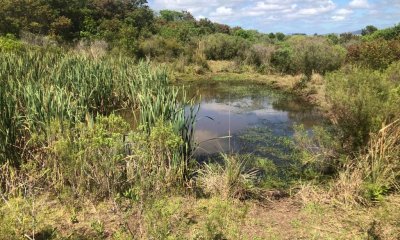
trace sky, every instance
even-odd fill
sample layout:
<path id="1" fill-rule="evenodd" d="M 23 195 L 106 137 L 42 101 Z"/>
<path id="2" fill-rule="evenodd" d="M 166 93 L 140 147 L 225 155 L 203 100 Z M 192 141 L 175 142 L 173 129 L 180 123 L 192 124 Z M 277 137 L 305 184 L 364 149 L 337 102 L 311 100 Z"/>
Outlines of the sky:
<path id="1" fill-rule="evenodd" d="M 148 0 L 150 7 L 157 11 L 162 9 L 179 10 L 185 10 L 191 12 L 196 19 L 207 18 L 213 21 L 230 25 L 231 26 L 238 26 L 248 29 L 255 29 L 261 32 L 267 33 L 272 32 L 282 32 L 288 34 L 294 33 L 319 34 L 350 32 L 359 30 L 368 25 L 373 25 L 379 28 L 391 27 L 400 22 L 400 0 L 229 0 L 206 0 L 202 1 L 190 0 Z"/>

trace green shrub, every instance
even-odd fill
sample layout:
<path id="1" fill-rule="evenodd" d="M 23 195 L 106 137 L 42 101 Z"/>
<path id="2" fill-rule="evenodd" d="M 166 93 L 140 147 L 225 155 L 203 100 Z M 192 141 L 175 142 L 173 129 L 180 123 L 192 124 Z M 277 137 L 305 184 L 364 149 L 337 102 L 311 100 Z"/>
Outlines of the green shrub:
<path id="1" fill-rule="evenodd" d="M 49 142 L 51 151 L 46 164 L 51 170 L 48 181 L 54 184 L 60 191 L 65 187 L 71 187 L 74 193 L 79 194 L 93 193 L 100 198 L 110 196 L 123 190 L 126 179 L 126 174 L 124 157 L 126 156 L 124 145 L 124 136 L 129 130 L 129 125 L 119 117 L 112 115 L 108 117 L 99 116 L 94 124 L 90 123 L 86 124 L 79 124 L 75 127 L 71 128 L 64 128 L 64 133 L 59 132 L 63 123 L 53 124 L 53 134 L 49 137 L 56 140 Z"/>
<path id="2" fill-rule="evenodd" d="M 362 38 L 368 41 L 376 40 L 380 39 L 391 40 L 398 38 L 400 35 L 400 24 L 398 24 L 393 27 L 388 28 L 380 30 L 375 31 L 371 34 L 365 36 Z"/>
<path id="3" fill-rule="evenodd" d="M 297 73 L 301 73 L 305 75 L 310 79 L 313 73 L 325 74 L 327 72 L 339 69 L 344 62 L 345 56 L 345 49 L 337 45 L 333 44 L 325 38 L 317 37 L 291 37 L 288 41 L 292 48 L 293 49 L 292 62 L 293 67 Z"/>
<path id="4" fill-rule="evenodd" d="M 142 56 L 152 59 L 160 61 L 168 61 L 174 59 L 178 57 L 183 53 L 184 49 L 181 44 L 177 40 L 173 38 L 168 38 L 154 37 L 140 43 L 140 49 Z"/>
<path id="5" fill-rule="evenodd" d="M 10 35 L 5 37 L 0 37 L 0 51 L 4 50 L 9 51 L 18 51 L 23 49 L 24 47 L 23 43 L 15 39 L 13 36 Z"/>
<path id="6" fill-rule="evenodd" d="M 395 84 L 400 84 L 400 61 L 399 61 L 392 63 L 385 72 L 386 76 L 387 79 Z"/>
<path id="7" fill-rule="evenodd" d="M 249 64 L 254 65 L 260 69 L 267 69 L 271 67 L 271 61 L 272 57 L 276 50 L 275 46 L 268 44 L 255 44 L 251 46 L 251 47 L 246 53 L 245 63 Z"/>
<path id="8" fill-rule="evenodd" d="M 240 37 L 235 36 L 231 36 L 224 34 L 214 34 L 208 36 L 204 39 L 205 45 L 204 52 L 208 60 L 231 60 L 237 58 L 243 58 L 245 51 L 249 45 L 247 41 Z"/>
<path id="9" fill-rule="evenodd" d="M 389 121 L 399 114 L 399 107 L 400 100 L 399 87 L 398 83 L 394 83 L 389 81 L 383 73 L 370 70 L 351 67 L 350 68 L 330 74 L 327 78 L 327 95 L 328 99 L 331 104 L 331 111 L 334 122 L 339 128 L 344 146 L 353 150 L 363 147 L 368 142 L 370 133 L 378 131 L 383 123 Z"/>
<path id="10" fill-rule="evenodd" d="M 390 40 L 378 39 L 376 40 L 368 41 L 348 46 L 347 61 L 351 63 L 358 64 L 362 65 L 362 66 L 378 70 L 383 70 L 387 68 L 392 62 L 400 60 L 400 44 L 398 40 Z"/>
<path id="11" fill-rule="evenodd" d="M 182 147 L 184 144 L 182 137 L 176 133 L 171 122 L 164 122 L 161 118 L 150 130 L 150 134 L 148 134 L 145 127 L 139 127 L 139 130 L 132 133 L 128 136 L 128 140 L 130 147 L 130 154 L 127 158 L 127 176 L 132 182 L 131 190 L 133 191 L 134 195 L 143 198 L 149 196 L 154 196 L 172 189 L 181 187 L 187 176 L 189 165 L 187 157 L 182 152 Z"/>
<path id="12" fill-rule="evenodd" d="M 54 209 L 50 209 L 48 205 L 42 201 L 34 198 L 28 198 L 16 197 L 18 198 L 6 199 L 2 199 L 2 203 L 0 203 L 0 239 L 8 239 L 12 240 L 28 238 L 43 239 L 53 239 L 55 230 L 51 225 L 52 223 L 51 214 L 54 214 Z"/>
<path id="13" fill-rule="evenodd" d="M 273 54 L 271 58 L 271 63 L 275 69 L 277 71 L 283 74 L 284 73 L 292 74 L 294 73 L 294 69 L 292 64 L 293 50 L 290 46 L 283 46 L 279 48 L 273 53 Z"/>
<path id="14" fill-rule="evenodd" d="M 339 69 L 344 62 L 345 58 L 345 49 L 344 49 L 338 45 L 335 45 L 326 38 L 316 37 L 295 36 L 290 38 L 278 48 L 278 50 L 273 53 L 271 60 L 272 64 L 278 72 L 289 74 L 304 74 L 309 80 L 313 73 L 325 74 L 327 72 Z"/>

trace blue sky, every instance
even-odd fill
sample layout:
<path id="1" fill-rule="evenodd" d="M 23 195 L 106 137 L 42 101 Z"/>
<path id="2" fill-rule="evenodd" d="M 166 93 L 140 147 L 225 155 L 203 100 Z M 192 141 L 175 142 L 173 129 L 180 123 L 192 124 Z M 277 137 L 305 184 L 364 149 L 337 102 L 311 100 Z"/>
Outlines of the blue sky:
<path id="1" fill-rule="evenodd" d="M 231 26 L 240 26 L 246 29 L 254 29 L 264 32 L 305 33 L 310 34 L 317 33 L 322 34 L 335 32 L 336 33 L 359 30 L 363 28 L 367 25 L 374 25 L 380 28 L 392 26 L 400 22 L 400 0 L 229 0 L 207 0 L 203 1 L 189 0 L 148 0 L 150 6 L 156 10 L 168 9 L 189 11 L 197 18 L 208 18 L 214 21 L 227 24 Z"/>

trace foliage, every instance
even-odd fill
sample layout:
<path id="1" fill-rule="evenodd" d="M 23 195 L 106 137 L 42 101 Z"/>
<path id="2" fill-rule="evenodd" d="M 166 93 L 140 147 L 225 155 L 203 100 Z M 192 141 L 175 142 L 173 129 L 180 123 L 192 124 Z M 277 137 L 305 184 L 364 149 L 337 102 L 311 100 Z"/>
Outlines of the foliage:
<path id="1" fill-rule="evenodd" d="M 363 30 L 362 28 L 362 32 L 361 35 L 364 36 L 372 34 L 377 31 L 378 31 L 378 27 L 377 29 L 376 27 L 372 25 L 370 25 L 366 26 Z"/>
<path id="2" fill-rule="evenodd" d="M 351 162 L 346 165 L 340 173 L 338 181 L 335 184 L 333 189 L 338 193 L 338 198 L 347 203 L 351 203 L 355 202 L 365 204 L 372 202 L 382 201 L 387 194 L 391 192 L 398 192 L 400 189 L 400 171 L 399 158 L 400 150 L 399 137 L 400 131 L 399 118 L 389 124 L 384 126 L 376 133 L 372 135 L 370 140 L 366 147 L 365 152 L 354 158 Z M 342 191 L 346 189 L 346 194 Z"/>
<path id="3" fill-rule="evenodd" d="M 168 22 L 179 21 L 183 21 L 194 20 L 194 17 L 188 12 L 184 11 L 180 12 L 171 10 L 162 10 L 158 13 L 160 13 L 160 18 Z"/>
<path id="4" fill-rule="evenodd" d="M 275 34 L 275 38 L 279 41 L 283 41 L 285 38 L 286 37 L 285 34 L 284 34 L 280 32 L 279 32 Z"/>
<path id="5" fill-rule="evenodd" d="M 326 72 L 335 70 L 341 67 L 344 61 L 345 51 L 342 47 L 333 44 L 325 38 L 315 37 L 293 36 L 284 43 L 280 45 L 280 48 L 272 54 L 271 62 L 277 71 L 288 74 L 304 74 L 309 79 L 313 73 L 325 74 Z"/>
<path id="6" fill-rule="evenodd" d="M 382 123 L 389 121 L 399 114 L 398 104 L 400 100 L 399 87 L 398 83 L 394 83 L 389 80 L 386 75 L 375 71 L 353 67 L 330 74 L 327 79 L 327 92 L 329 100 L 332 106 L 331 111 L 333 115 L 334 123 L 338 126 L 341 133 L 341 139 L 345 148 L 355 150 L 364 146 L 368 141 L 370 133 L 378 131 Z"/>
<path id="7" fill-rule="evenodd" d="M 61 41 L 70 41 L 82 37 L 91 37 L 104 36 L 112 32 L 117 36 L 122 33 L 124 26 L 133 27 L 138 34 L 150 30 L 153 22 L 153 14 L 146 5 L 146 1 L 119 1 L 115 0 L 109 1 L 97 0 L 79 1 L 75 0 L 71 1 L 59 0 L 47 1 L 43 0 L 33 1 L 23 0 L 15 1 L 5 0 L 0 5 L 1 18 L 0 33 L 10 33 L 18 35 L 23 31 L 44 35 L 50 35 L 54 38 Z M 115 28 L 104 28 L 98 27 L 111 22 Z"/>
<path id="8" fill-rule="evenodd" d="M 310 79 L 312 74 L 315 73 L 325 74 L 326 72 L 335 70 L 339 69 L 344 61 L 345 54 L 345 50 L 339 46 L 332 44 L 324 38 L 316 37 L 311 38 L 307 37 L 293 37 L 288 41 L 291 46 L 293 50 L 292 63 L 295 73 L 303 73 L 306 77 Z"/>
<path id="9" fill-rule="evenodd" d="M 248 64 L 254 65 L 265 71 L 267 69 L 272 67 L 270 65 L 272 57 L 275 52 L 275 46 L 274 46 L 270 44 L 264 44 L 258 43 L 260 44 L 255 44 L 251 46 L 251 48 L 247 51 L 245 61 Z"/>
<path id="10" fill-rule="evenodd" d="M 5 50 L 8 51 L 19 51 L 23 49 L 24 47 L 24 45 L 19 41 L 15 39 L 16 38 L 11 35 L 9 35 L 5 37 L 0 37 L 0 52 Z"/>
<path id="11" fill-rule="evenodd" d="M 66 53 L 31 51 L 24 53 L 5 53 L 0 56 L 2 60 L 0 78 L 2 85 L 0 98 L 1 116 L 0 120 L 1 162 L 6 159 L 13 160 L 24 148 L 24 144 L 29 141 L 30 134 L 37 132 L 45 131 L 53 120 L 67 121 L 72 124 L 81 122 L 88 115 L 107 114 L 119 106 L 127 105 L 133 107 L 139 107 L 143 110 L 147 107 L 152 108 L 146 105 L 154 102 L 140 102 L 140 96 L 151 96 L 162 91 L 164 95 L 159 95 L 158 101 L 169 99 L 176 102 L 176 99 L 170 99 L 177 95 L 178 91 L 167 87 L 168 78 L 166 70 L 161 68 L 155 69 L 146 63 L 135 64 L 132 60 L 125 58 L 90 59 L 89 57 Z M 169 111 L 175 114 L 165 115 L 166 112 L 157 112 L 161 115 L 151 115 L 156 119 L 163 114 L 165 118 L 171 121 L 177 120 L 179 115 L 179 123 L 175 126 L 177 131 L 183 134 L 184 139 L 189 139 L 192 127 L 182 127 L 189 123 L 184 114 L 183 110 L 177 111 L 173 108 L 181 105 L 176 104 L 168 107 Z M 147 124 L 156 123 L 151 121 Z"/>
<path id="12" fill-rule="evenodd" d="M 333 44 L 339 44 L 339 38 L 337 34 L 328 34 L 327 37 Z"/>
<path id="13" fill-rule="evenodd" d="M 80 195 L 94 193 L 99 198 L 111 196 L 121 191 L 126 183 L 123 179 L 126 174 L 124 156 L 126 155 L 123 140 L 125 135 L 129 130 L 129 125 L 119 117 L 112 115 L 108 117 L 99 116 L 96 120 L 96 123 L 79 124 L 73 128 L 66 128 L 63 133 L 57 133 L 61 127 L 56 123 L 52 124 L 53 126 L 49 138 L 55 140 L 48 143 L 51 150 L 50 154 L 43 164 L 51 170 L 48 181 L 54 184 L 57 190 L 61 190 L 69 186 L 75 194 Z"/>
<path id="14" fill-rule="evenodd" d="M 145 41 L 140 44 L 140 50 L 142 55 L 149 59 L 161 61 L 167 61 L 171 59 L 175 59 L 179 57 L 183 53 L 184 49 L 180 43 L 176 39 L 172 38 L 153 37 Z"/>
<path id="15" fill-rule="evenodd" d="M 150 129 L 150 135 L 147 134 L 144 127 L 139 127 L 139 130 L 129 135 L 128 140 L 131 153 L 127 160 L 128 170 L 127 175 L 133 184 L 130 189 L 130 194 L 140 197 L 155 196 L 155 194 L 162 193 L 175 187 L 180 187 L 185 180 L 189 165 L 188 160 L 182 152 L 183 139 L 175 131 L 171 122 L 164 122 L 161 120 L 156 122 L 155 126 Z"/>
<path id="16" fill-rule="evenodd" d="M 280 72 L 281 74 L 286 73 L 292 73 L 293 71 L 293 67 L 291 63 L 292 62 L 293 50 L 291 47 L 286 44 L 281 46 L 274 52 L 271 58 L 271 63 L 274 67 L 276 71 Z"/>
<path id="17" fill-rule="evenodd" d="M 364 39 L 368 41 L 383 39 L 388 40 L 393 40 L 399 37 L 400 35 L 400 24 L 398 24 L 394 26 L 389 28 L 378 30 L 374 32 L 371 34 L 364 36 Z"/>
<path id="18" fill-rule="evenodd" d="M 233 59 L 237 57 L 243 56 L 245 54 L 245 50 L 248 46 L 248 42 L 240 37 L 231 36 L 223 34 L 215 34 L 207 36 L 204 40 L 205 46 L 204 53 L 209 60 L 224 60 Z"/>
<path id="19" fill-rule="evenodd" d="M 389 41 L 381 39 L 377 40 L 369 41 L 354 45 L 350 45 L 348 48 L 347 62 L 356 63 L 369 68 L 376 69 L 385 69 L 393 62 L 400 59 L 400 45 L 398 40 L 393 40 Z"/>

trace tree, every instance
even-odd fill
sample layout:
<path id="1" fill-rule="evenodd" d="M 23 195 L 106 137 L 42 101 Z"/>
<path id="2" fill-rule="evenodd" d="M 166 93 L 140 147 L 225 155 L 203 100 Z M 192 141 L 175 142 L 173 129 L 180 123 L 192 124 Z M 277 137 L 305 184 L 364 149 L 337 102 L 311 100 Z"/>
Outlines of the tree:
<path id="1" fill-rule="evenodd" d="M 272 33 L 272 32 L 268 34 L 268 37 L 271 39 L 275 39 L 275 37 L 276 37 L 274 33 Z"/>
<path id="2" fill-rule="evenodd" d="M 200 29 L 200 32 L 203 34 L 211 34 L 216 32 L 216 28 L 215 26 L 209 19 L 205 18 L 204 19 L 200 19 L 197 23 L 197 25 Z"/>
<path id="3" fill-rule="evenodd" d="M 285 34 L 284 34 L 280 32 L 276 33 L 275 35 L 277 39 L 277 40 L 282 41 L 285 39 Z"/>
<path id="4" fill-rule="evenodd" d="M 340 42 L 342 43 L 346 43 L 353 39 L 355 37 L 352 33 L 348 32 L 349 33 L 341 33 L 340 36 Z"/>
<path id="5" fill-rule="evenodd" d="M 168 22 L 179 21 L 185 20 L 184 19 L 184 14 L 185 13 L 176 11 L 170 10 L 161 10 L 160 13 L 161 20 L 162 19 Z"/>
<path id="6" fill-rule="evenodd" d="M 332 33 L 330 34 L 328 34 L 327 37 L 333 44 L 338 44 L 339 42 L 339 38 L 336 34 Z"/>
<path id="7" fill-rule="evenodd" d="M 224 24 L 214 23 L 214 27 L 215 27 L 217 33 L 231 34 L 230 33 L 231 30 L 229 26 Z"/>
<path id="8" fill-rule="evenodd" d="M 377 28 L 376 27 L 372 25 L 368 25 L 368 26 L 365 27 L 367 28 L 362 29 L 361 35 L 364 36 L 369 35 L 377 31 L 379 29 Z"/>

